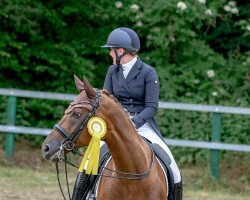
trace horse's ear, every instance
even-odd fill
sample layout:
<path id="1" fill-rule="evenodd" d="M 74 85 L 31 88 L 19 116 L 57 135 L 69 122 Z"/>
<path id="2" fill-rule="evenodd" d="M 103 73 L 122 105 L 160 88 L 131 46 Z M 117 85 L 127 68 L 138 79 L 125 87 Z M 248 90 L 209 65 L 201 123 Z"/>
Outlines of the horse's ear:
<path id="1" fill-rule="evenodd" d="M 94 89 L 90 84 L 84 75 L 83 80 L 83 82 L 86 94 L 88 97 L 88 98 L 93 99 L 95 98 L 96 94 L 95 90 Z"/>
<path id="2" fill-rule="evenodd" d="M 74 79 L 76 87 L 79 92 L 79 93 L 83 91 L 84 89 L 84 84 L 74 73 Z"/>

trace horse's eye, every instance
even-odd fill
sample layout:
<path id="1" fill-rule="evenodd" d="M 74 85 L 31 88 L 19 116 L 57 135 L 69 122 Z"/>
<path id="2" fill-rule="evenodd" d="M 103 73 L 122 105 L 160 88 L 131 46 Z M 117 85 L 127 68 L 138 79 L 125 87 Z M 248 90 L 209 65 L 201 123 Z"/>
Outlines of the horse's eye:
<path id="1" fill-rule="evenodd" d="M 81 113 L 75 112 L 76 111 L 72 112 L 72 116 L 76 118 L 80 118 L 81 117 Z"/>

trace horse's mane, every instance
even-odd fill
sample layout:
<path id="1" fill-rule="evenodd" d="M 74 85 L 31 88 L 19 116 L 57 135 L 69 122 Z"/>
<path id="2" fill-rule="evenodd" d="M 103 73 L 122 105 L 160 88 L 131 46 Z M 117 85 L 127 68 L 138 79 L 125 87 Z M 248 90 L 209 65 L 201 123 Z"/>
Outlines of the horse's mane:
<path id="1" fill-rule="evenodd" d="M 131 119 L 129 115 L 129 113 L 122 105 L 115 96 L 109 93 L 108 90 L 104 89 L 102 89 L 102 93 L 107 96 L 117 105 L 118 105 L 118 106 L 122 111 L 123 112 L 124 112 L 127 117 L 132 123 L 135 128 L 135 125 L 133 121 Z M 86 91 L 85 93 L 82 97 L 82 95 L 78 95 L 76 99 L 71 103 L 69 107 L 65 112 L 71 112 L 74 107 L 76 107 L 77 103 L 81 102 L 82 101 L 88 101 L 88 100 L 85 95 L 86 95 Z"/>
<path id="2" fill-rule="evenodd" d="M 111 94 L 105 89 L 102 90 L 103 94 L 104 94 L 112 99 L 121 109 L 121 110 L 125 112 L 128 117 L 132 122 L 134 124 L 132 120 L 131 120 L 128 112 L 122 105 L 115 96 Z"/>

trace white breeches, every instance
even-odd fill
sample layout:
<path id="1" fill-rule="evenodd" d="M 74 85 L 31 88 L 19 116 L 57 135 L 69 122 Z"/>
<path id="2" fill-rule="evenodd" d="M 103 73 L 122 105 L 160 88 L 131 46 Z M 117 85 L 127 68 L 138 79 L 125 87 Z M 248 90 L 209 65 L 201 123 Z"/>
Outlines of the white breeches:
<path id="1" fill-rule="evenodd" d="M 143 125 L 143 126 L 138 129 L 137 130 L 139 134 L 147 139 L 153 143 L 156 143 L 162 147 L 166 152 L 170 158 L 171 159 L 171 163 L 170 166 L 173 172 L 174 179 L 174 183 L 178 183 L 181 181 L 181 177 L 179 169 L 169 148 L 168 147 L 157 134 L 153 129 L 148 122 Z"/>
<path id="2" fill-rule="evenodd" d="M 178 183 L 181 181 L 181 177 L 179 169 L 169 148 L 168 147 L 157 134 L 150 125 L 149 123 L 145 123 L 143 126 L 138 129 L 137 130 L 139 134 L 147 139 L 153 143 L 156 143 L 162 147 L 168 155 L 170 157 L 171 161 L 170 167 L 171 167 L 173 173 L 174 179 L 174 183 Z M 106 142 L 101 141 L 101 146 Z"/>

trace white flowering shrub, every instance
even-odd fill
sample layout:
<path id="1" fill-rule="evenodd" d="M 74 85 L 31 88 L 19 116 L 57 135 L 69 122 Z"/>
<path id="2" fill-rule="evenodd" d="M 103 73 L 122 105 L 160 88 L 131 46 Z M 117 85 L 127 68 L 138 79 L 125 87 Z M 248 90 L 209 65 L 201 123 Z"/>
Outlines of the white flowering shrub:
<path id="1" fill-rule="evenodd" d="M 140 10 L 129 18 L 134 22 L 134 27 L 142 37 L 142 49 L 140 56 L 157 69 L 160 78 L 161 86 L 161 100 L 179 102 L 227 105 L 249 107 L 250 101 L 246 94 L 250 94 L 250 61 L 249 56 L 250 47 L 249 30 L 249 22 L 247 16 L 250 17 L 250 5 L 246 6 L 247 3 L 242 5 L 233 1 L 210 1 L 200 0 L 186 1 L 170 0 L 168 1 L 156 0 L 154 4 L 150 1 L 144 1 L 139 5 Z M 209 140 L 211 135 L 211 122 L 209 114 L 204 114 L 180 111 L 160 110 L 158 113 L 158 122 L 164 135 L 168 137 L 187 139 L 202 139 Z M 244 132 L 250 134 L 246 128 L 238 129 L 229 125 L 222 128 L 222 138 L 226 141 L 238 140 L 233 136 L 234 132 Z M 189 149 L 190 154 L 183 160 L 190 161 L 197 152 L 202 155 L 201 151 Z M 239 123 L 245 124 L 249 123 L 249 120 L 240 118 Z M 138 21 L 143 23 L 142 27 L 135 26 Z M 232 116 L 226 119 L 229 121 L 233 120 Z M 177 123 L 173 125 L 174 121 L 181 121 L 182 123 Z M 240 15 L 242 11 L 245 15 Z M 244 138 L 244 134 L 239 136 Z"/>
<path id="2" fill-rule="evenodd" d="M 186 9 L 187 9 L 187 5 L 183 2 L 181 1 L 177 3 L 177 8 L 181 10 L 182 11 Z"/>
<path id="3" fill-rule="evenodd" d="M 142 60 L 151 65 L 157 70 L 161 82 L 160 95 L 161 101 L 167 101 L 249 107 L 250 101 L 250 1 L 206 0 L 130 0 L 112 1 L 106 0 L 76 1 L 53 1 L 1 0 L 0 5 L 1 42 L 0 49 L 0 87 L 74 93 L 75 89 L 71 77 L 74 73 L 79 76 L 86 75 L 92 84 L 98 88 L 102 88 L 106 72 L 111 62 L 106 49 L 99 48 L 105 43 L 110 32 L 115 28 L 123 26 L 132 28 L 139 34 L 141 41 L 141 48 L 139 55 Z M 186 139 L 210 139 L 211 127 L 210 115 L 188 112 L 159 110 L 158 117 L 158 122 L 164 136 Z M 17 125 L 51 127 L 57 120 L 60 112 L 64 110 L 61 105 L 54 114 L 54 104 L 45 102 L 39 103 L 28 103 L 24 99 L 17 109 Z M 227 124 L 222 130 L 222 140 L 233 142 L 243 141 L 250 144 L 249 129 L 249 120 L 240 119 L 235 127 L 230 116 Z M 0 122 L 5 121 L 5 109 L 7 102 L 6 98 L 0 98 Z M 197 156 L 197 150 L 192 149 L 185 159 L 190 161 Z M 235 137 L 232 133 L 243 133 Z"/>

